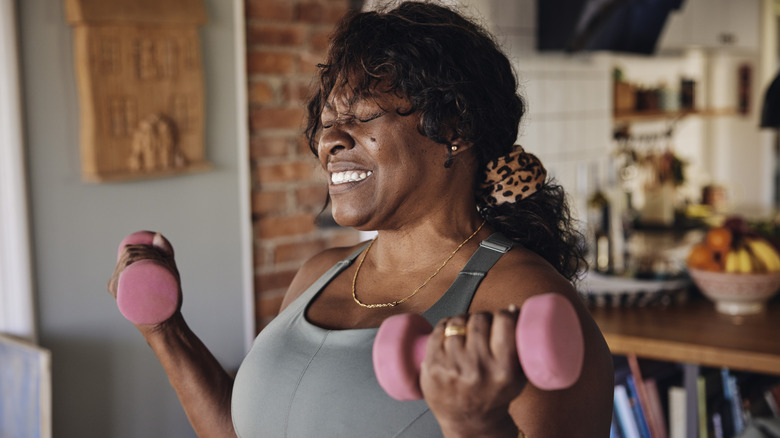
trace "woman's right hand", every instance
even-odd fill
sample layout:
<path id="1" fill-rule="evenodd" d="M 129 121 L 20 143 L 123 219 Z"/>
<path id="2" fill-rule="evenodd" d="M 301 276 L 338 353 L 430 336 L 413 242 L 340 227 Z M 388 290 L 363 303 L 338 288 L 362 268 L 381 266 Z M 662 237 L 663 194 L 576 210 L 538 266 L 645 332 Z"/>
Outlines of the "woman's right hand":
<path id="1" fill-rule="evenodd" d="M 439 322 L 428 339 L 427 354 L 421 370 L 421 381 L 422 391 L 428 404 L 442 427 L 445 436 L 517 436 L 518 431 L 509 412 L 509 404 L 521 393 L 528 381 L 520 368 L 515 340 L 515 330 L 519 311 L 512 309 L 497 312 L 455 316 Z"/>
<path id="2" fill-rule="evenodd" d="M 129 236 L 123 241 L 123 247 L 119 249 L 118 259 L 113 273 L 107 285 L 109 293 L 116 299 L 123 315 L 137 325 L 158 325 L 171 317 L 181 309 L 182 297 L 179 273 L 175 262 L 173 248 L 169 241 L 159 233 L 143 231 Z M 152 271 L 164 280 L 165 291 L 133 291 L 133 297 L 119 297 L 120 292 L 124 293 L 125 289 L 129 289 L 127 280 L 124 285 L 120 279 L 125 270 L 133 264 L 141 261 L 151 267 Z M 161 309 L 160 306 L 167 306 L 168 310 Z M 158 321 L 161 317 L 156 315 L 163 315 L 164 320 Z"/>

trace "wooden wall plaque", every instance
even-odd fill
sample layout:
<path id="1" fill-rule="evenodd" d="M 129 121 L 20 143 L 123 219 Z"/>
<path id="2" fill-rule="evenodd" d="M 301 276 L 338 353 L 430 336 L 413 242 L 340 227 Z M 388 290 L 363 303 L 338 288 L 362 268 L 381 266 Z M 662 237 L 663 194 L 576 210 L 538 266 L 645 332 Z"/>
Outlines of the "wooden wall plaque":
<path id="1" fill-rule="evenodd" d="M 73 26 L 75 65 L 80 107 L 81 151 L 82 176 L 85 181 L 100 182 L 160 177 L 207 170 L 212 166 L 205 160 L 204 142 L 205 120 L 205 92 L 198 28 L 207 21 L 202 0 L 65 0 L 67 21 Z"/>

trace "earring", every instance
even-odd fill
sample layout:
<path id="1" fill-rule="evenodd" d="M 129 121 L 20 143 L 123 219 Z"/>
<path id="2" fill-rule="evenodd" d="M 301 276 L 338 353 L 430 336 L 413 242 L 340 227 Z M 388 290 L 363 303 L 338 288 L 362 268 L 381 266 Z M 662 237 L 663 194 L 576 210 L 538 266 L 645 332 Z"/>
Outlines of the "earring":
<path id="1" fill-rule="evenodd" d="M 458 150 L 458 146 L 451 146 L 451 151 L 455 152 L 456 151 Z"/>

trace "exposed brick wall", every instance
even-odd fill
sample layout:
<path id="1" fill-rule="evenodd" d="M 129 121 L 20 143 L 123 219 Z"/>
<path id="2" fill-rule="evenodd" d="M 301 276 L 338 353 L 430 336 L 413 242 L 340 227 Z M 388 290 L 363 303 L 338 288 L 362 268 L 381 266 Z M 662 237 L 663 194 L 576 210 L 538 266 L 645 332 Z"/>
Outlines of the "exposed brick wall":
<path id="1" fill-rule="evenodd" d="M 324 204 L 327 192 L 324 175 L 302 137 L 306 99 L 316 71 L 316 64 L 322 60 L 334 24 L 347 12 L 351 4 L 350 0 L 246 0 L 248 92 L 249 100 L 250 160 L 252 168 L 252 215 L 254 230 L 255 301 L 256 328 L 259 332 L 277 313 L 284 293 L 297 270 L 306 259 L 327 247 L 357 243 L 358 233 L 352 230 L 336 228 L 319 228 L 315 222 L 317 214 Z"/>

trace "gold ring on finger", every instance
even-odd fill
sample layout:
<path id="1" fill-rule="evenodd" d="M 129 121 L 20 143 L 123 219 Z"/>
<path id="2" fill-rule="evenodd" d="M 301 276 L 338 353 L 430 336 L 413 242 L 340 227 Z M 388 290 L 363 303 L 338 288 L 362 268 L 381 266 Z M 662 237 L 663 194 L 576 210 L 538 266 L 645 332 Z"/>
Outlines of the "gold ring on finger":
<path id="1" fill-rule="evenodd" d="M 467 331 L 466 327 L 461 325 L 450 325 L 445 327 L 444 332 L 444 337 L 457 336 L 465 336 Z"/>

